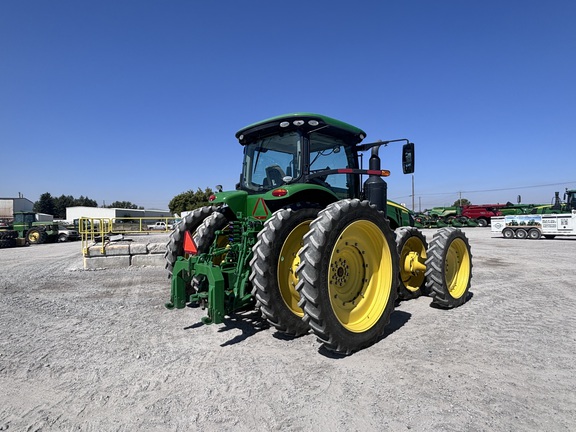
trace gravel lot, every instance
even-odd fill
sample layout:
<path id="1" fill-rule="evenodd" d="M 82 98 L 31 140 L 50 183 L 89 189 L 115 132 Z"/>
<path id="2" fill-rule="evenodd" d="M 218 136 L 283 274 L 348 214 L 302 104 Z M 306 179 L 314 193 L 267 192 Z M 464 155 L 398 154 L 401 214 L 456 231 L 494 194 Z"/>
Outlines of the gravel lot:
<path id="1" fill-rule="evenodd" d="M 472 298 L 462 307 L 448 311 L 432 308 L 428 297 L 401 303 L 393 314 L 388 335 L 372 347 L 341 359 L 323 351 L 312 335 L 287 340 L 262 323 L 254 312 L 232 317 L 226 325 L 201 325 L 201 309 L 169 311 L 162 306 L 169 298 L 169 282 L 162 267 L 83 271 L 79 242 L 0 250 L 0 431 L 223 431 L 404 431 L 574 431 L 576 426 L 576 281 L 575 276 L 576 238 L 545 240 L 506 240 L 492 234 L 488 228 L 465 228 L 473 250 Z M 435 230 L 424 230 L 429 242 Z"/>

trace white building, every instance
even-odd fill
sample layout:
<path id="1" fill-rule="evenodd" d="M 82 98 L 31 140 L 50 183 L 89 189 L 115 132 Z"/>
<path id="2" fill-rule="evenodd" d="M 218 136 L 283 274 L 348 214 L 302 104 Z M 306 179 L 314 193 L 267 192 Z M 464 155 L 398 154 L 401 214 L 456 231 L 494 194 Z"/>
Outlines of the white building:
<path id="1" fill-rule="evenodd" d="M 120 208 L 103 208 L 97 207 L 75 206 L 75 207 L 66 207 L 66 220 L 71 223 L 83 217 L 88 218 L 106 219 L 127 218 L 147 218 L 151 223 L 161 218 L 169 218 L 173 215 L 167 210 L 130 209 Z"/>

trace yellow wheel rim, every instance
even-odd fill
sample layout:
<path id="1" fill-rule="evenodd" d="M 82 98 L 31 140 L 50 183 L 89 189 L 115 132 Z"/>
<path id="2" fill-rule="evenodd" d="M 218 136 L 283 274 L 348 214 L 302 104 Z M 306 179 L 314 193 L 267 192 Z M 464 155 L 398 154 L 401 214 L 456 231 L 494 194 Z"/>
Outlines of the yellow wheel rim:
<path id="1" fill-rule="evenodd" d="M 309 230 L 310 219 L 295 227 L 288 235 L 282 247 L 278 261 L 277 272 L 278 285 L 280 290 L 281 295 L 288 308 L 296 315 L 302 317 L 303 313 L 302 309 L 298 306 L 300 296 L 296 289 L 298 281 L 296 273 L 296 269 L 300 263 L 298 252 L 303 245 L 302 238 Z"/>
<path id="2" fill-rule="evenodd" d="M 34 243 L 38 241 L 40 237 L 40 236 L 39 232 L 33 231 L 35 232 L 29 233 L 28 238 L 30 242 L 34 242 Z"/>
<path id="3" fill-rule="evenodd" d="M 342 233 L 336 243 L 330 258 L 330 266 L 328 270 L 328 287 L 332 308 L 339 322 L 349 331 L 359 333 L 367 331 L 376 324 L 386 309 L 392 288 L 393 276 L 393 265 L 391 252 L 387 241 L 380 229 L 372 221 L 360 220 L 349 225 Z"/>
<path id="4" fill-rule="evenodd" d="M 427 257 L 424 245 L 418 237 L 412 237 L 407 240 L 402 249 L 400 256 L 400 274 L 401 280 L 407 290 L 414 292 L 418 290 L 422 285 L 424 281 L 426 268 L 425 263 Z"/>
<path id="5" fill-rule="evenodd" d="M 470 277 L 471 266 L 470 263 L 470 254 L 465 242 L 461 238 L 456 238 L 450 245 L 446 254 L 445 269 L 445 273 L 446 285 L 451 296 L 456 299 L 460 298 L 466 291 Z"/>

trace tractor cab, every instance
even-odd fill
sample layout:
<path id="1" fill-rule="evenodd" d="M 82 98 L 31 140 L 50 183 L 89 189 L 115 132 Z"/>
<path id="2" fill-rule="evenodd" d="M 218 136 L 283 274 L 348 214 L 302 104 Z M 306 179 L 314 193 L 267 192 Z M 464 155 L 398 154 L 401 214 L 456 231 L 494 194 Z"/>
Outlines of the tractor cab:
<path id="1" fill-rule="evenodd" d="M 414 172 L 414 144 L 405 139 L 359 144 L 367 136 L 364 131 L 351 125 L 326 116 L 308 113 L 295 113 L 275 117 L 250 125 L 237 132 L 236 137 L 244 147 L 244 156 L 242 172 L 238 188 L 251 194 L 259 194 L 293 184 L 319 185 L 329 190 L 333 198 L 331 200 L 359 198 L 367 199 L 380 210 L 387 212 L 387 184 L 382 178 L 391 174 L 386 170 L 382 170 L 380 166 L 379 147 L 394 142 L 405 141 L 402 158 L 403 173 L 407 174 Z M 371 150 L 368 170 L 361 169 L 359 160 L 362 152 Z M 369 176 L 361 188 L 361 175 Z"/>
<path id="2" fill-rule="evenodd" d="M 367 135 L 362 130 L 343 122 L 324 116 L 307 113 L 296 113 L 276 117 L 248 126 L 237 133 L 236 137 L 244 147 L 244 157 L 239 189 L 252 193 L 262 193 L 286 185 L 298 183 L 318 184 L 329 189 L 340 199 L 359 196 L 359 176 L 351 173 L 343 173 L 341 169 L 358 169 L 357 144 Z"/>
<path id="3" fill-rule="evenodd" d="M 14 219 L 13 223 L 15 227 L 16 226 L 22 227 L 27 229 L 31 228 L 36 220 L 36 214 L 33 212 L 15 212 L 14 215 Z"/>
<path id="4" fill-rule="evenodd" d="M 566 189 L 564 196 L 564 199 L 566 203 L 567 209 L 567 211 L 571 211 L 576 210 L 576 190 L 572 190 Z"/>

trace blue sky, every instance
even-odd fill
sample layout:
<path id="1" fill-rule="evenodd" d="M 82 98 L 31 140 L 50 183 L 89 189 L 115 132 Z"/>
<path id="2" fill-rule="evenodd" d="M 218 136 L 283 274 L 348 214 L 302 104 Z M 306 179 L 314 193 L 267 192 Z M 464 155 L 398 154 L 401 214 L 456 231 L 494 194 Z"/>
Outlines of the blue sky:
<path id="1" fill-rule="evenodd" d="M 344 1 L 184 1 L 172 0 L 26 1 L 2 0 L 0 8 L 0 197 L 24 196 L 35 202 L 41 194 L 87 196 L 100 204 L 127 200 L 144 207 L 166 209 L 171 198 L 184 191 L 221 185 L 232 190 L 240 175 L 242 151 L 233 134 L 247 124 L 283 113 L 302 111 L 327 114 L 366 130 L 367 140 L 407 138 L 416 143 L 416 172 L 414 176 L 416 210 L 453 203 L 460 195 L 476 204 L 515 201 L 518 194 L 525 203 L 549 203 L 555 192 L 576 187 L 576 3 L 572 1 Z M 412 178 L 401 174 L 399 145 L 380 150 L 384 167 L 392 171 L 388 180 L 389 198 L 411 205 Z"/>

